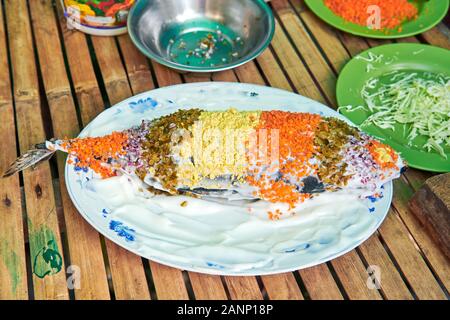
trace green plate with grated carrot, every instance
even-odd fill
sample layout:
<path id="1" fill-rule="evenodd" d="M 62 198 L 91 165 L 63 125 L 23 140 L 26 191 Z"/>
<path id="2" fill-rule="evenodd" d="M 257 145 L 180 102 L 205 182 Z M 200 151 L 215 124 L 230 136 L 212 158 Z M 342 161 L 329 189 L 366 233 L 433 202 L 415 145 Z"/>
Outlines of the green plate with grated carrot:
<path id="1" fill-rule="evenodd" d="M 436 172 L 450 172 L 450 64 L 442 62 L 450 60 L 450 51 L 445 49 L 421 44 L 403 43 L 384 45 L 370 49 L 354 57 L 343 69 L 338 79 L 337 86 L 337 99 L 339 107 L 339 111 L 364 131 L 379 138 L 399 152 L 411 167 Z"/>
<path id="2" fill-rule="evenodd" d="M 436 25 L 444 18 L 448 11 L 449 7 L 449 0 L 395 0 L 391 1 L 377 0 L 305 0 L 306 4 L 316 15 L 329 24 L 338 29 L 356 35 L 372 38 L 389 39 L 407 37 L 419 34 L 432 28 Z"/>

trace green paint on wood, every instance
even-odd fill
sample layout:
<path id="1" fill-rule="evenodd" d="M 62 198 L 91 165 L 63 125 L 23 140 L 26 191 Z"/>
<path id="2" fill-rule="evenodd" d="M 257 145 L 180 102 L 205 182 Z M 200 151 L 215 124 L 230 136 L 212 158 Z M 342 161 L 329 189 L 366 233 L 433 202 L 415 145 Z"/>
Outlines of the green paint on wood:
<path id="1" fill-rule="evenodd" d="M 43 225 L 39 230 L 35 231 L 33 230 L 30 234 L 30 245 L 33 273 L 40 278 L 47 276 L 56 274 L 62 270 L 63 260 L 58 248 L 56 238 L 52 230 Z"/>
<path id="2" fill-rule="evenodd" d="M 13 251 L 9 245 L 9 242 L 5 239 L 0 239 L 0 255 L 7 269 L 11 279 L 12 287 L 12 294 L 16 294 L 17 287 L 21 280 L 22 267 L 20 263 L 20 259 L 18 255 Z"/>

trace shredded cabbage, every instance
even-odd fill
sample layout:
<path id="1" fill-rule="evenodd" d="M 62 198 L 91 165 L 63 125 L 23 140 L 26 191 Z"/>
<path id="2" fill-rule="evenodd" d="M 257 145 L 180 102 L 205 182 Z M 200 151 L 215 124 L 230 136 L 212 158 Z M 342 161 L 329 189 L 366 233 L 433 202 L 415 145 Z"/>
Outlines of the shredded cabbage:
<path id="1" fill-rule="evenodd" d="M 404 135 L 408 140 L 408 145 L 412 145 L 415 138 L 419 136 L 424 136 L 428 139 L 424 147 L 429 152 L 433 150 L 437 151 L 442 157 L 448 158 L 444 151 L 444 146 L 450 146 L 450 77 L 440 74 L 434 74 L 427 72 L 422 74 L 406 72 L 396 71 L 389 74 L 388 83 L 378 86 L 380 78 L 372 78 L 367 81 L 361 92 L 361 96 L 365 100 L 366 106 L 346 106 L 339 108 L 351 112 L 362 109 L 373 113 L 359 126 L 364 127 L 372 124 L 380 128 L 395 130 L 394 124 L 403 124 Z"/>

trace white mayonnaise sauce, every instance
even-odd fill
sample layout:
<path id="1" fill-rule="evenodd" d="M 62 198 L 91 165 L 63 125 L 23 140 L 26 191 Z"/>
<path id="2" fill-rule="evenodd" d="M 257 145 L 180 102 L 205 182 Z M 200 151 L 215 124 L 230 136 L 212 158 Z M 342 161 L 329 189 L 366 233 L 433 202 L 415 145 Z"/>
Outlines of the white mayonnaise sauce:
<path id="1" fill-rule="evenodd" d="M 111 216 L 136 230 L 136 243 L 144 243 L 151 248 L 151 254 L 200 267 L 211 267 L 236 272 L 262 267 L 269 269 L 282 267 L 290 264 L 291 259 L 298 261 L 300 255 L 305 256 L 305 261 L 315 257 L 320 251 L 320 257 L 324 257 L 324 252 L 331 254 L 338 248 L 345 249 L 376 223 L 374 217 L 368 213 L 367 205 L 357 195 L 341 191 L 334 193 L 324 193 L 300 205 L 293 214 L 283 214 L 278 221 L 269 220 L 268 211 L 287 210 L 284 205 L 261 201 L 245 204 L 219 203 L 183 196 L 153 195 L 146 191 L 141 181 L 137 177 L 119 176 L 104 180 L 94 179 L 87 184 L 88 193 L 95 199 L 99 198 L 108 203 Z M 180 206 L 186 200 L 187 206 Z"/>

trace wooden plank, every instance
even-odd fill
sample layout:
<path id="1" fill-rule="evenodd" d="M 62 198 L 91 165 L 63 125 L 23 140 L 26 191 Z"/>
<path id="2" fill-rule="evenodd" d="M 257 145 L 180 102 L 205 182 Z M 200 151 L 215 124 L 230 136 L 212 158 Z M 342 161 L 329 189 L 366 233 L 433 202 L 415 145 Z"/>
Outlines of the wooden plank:
<path id="1" fill-rule="evenodd" d="M 308 292 L 309 297 L 314 300 L 342 300 L 343 297 L 326 263 L 324 263 L 310 268 L 304 269 L 298 271 L 306 288 Z"/>
<path id="2" fill-rule="evenodd" d="M 384 296 L 390 300 L 410 300 L 414 298 L 401 277 L 398 271 L 392 262 L 386 251 L 379 240 L 377 232 L 363 243 L 359 248 L 366 261 L 369 266 L 376 266 L 380 268 L 381 274 L 380 286 Z"/>
<path id="3" fill-rule="evenodd" d="M 183 75 L 183 77 L 186 81 L 187 82 L 207 82 L 211 81 L 212 75 L 208 73 L 196 73 L 198 74 L 192 73 L 187 73 Z"/>
<path id="4" fill-rule="evenodd" d="M 449 191 L 450 183 L 450 173 L 437 175 L 427 180 L 422 188 L 418 190 L 409 202 L 409 207 L 422 224 L 424 225 L 427 232 L 435 241 L 446 256 L 450 259 L 450 195 Z"/>
<path id="5" fill-rule="evenodd" d="M 114 287 L 115 296 L 117 300 L 128 300 L 135 299 L 137 300 L 150 299 L 150 293 L 144 271 L 141 257 L 136 255 L 112 242 L 112 241 L 105 239 L 106 246 L 112 275 L 112 279 Z"/>
<path id="6" fill-rule="evenodd" d="M 160 64 L 153 62 L 152 61 L 152 65 L 157 78 L 158 84 L 159 87 L 170 86 L 170 85 L 179 84 L 182 82 L 180 76 L 180 74 L 171 69 L 168 68 Z"/>
<path id="7" fill-rule="evenodd" d="M 411 186 L 414 190 L 417 190 L 424 184 L 425 180 L 426 180 L 434 175 L 433 173 L 419 170 L 411 168 L 408 168 L 408 170 L 405 175 L 404 175 L 407 180 Z"/>
<path id="8" fill-rule="evenodd" d="M 189 276 L 195 296 L 196 300 L 227 300 L 227 296 L 223 285 L 220 276 L 201 274 L 193 272 L 188 272 Z"/>
<path id="9" fill-rule="evenodd" d="M 347 33 L 341 32 L 339 32 L 338 35 L 344 45 L 352 57 L 353 57 L 369 48 L 369 46 L 366 41 L 365 42 L 363 38 L 361 38 Z"/>
<path id="10" fill-rule="evenodd" d="M 227 71 L 223 71 L 215 73 L 214 73 L 212 77 L 213 81 L 232 82 L 237 82 L 238 80 L 235 74 L 232 70 L 225 70 Z"/>
<path id="11" fill-rule="evenodd" d="M 315 49 L 310 48 L 312 58 L 309 60 L 322 59 L 322 62 L 326 63 L 327 62 L 318 56 L 324 54 L 333 66 L 334 71 L 337 75 L 341 71 L 345 63 L 351 59 L 351 56 L 358 54 L 369 47 L 367 43 L 363 39 L 342 33 L 338 33 L 316 17 L 312 12 L 304 8 L 303 0 L 294 0 L 294 7 L 298 11 L 300 7 L 302 10 L 297 12 L 307 23 L 309 30 L 317 44 L 315 44 L 309 35 L 305 35 L 309 40 L 310 47 L 315 46 Z M 294 15 L 293 10 L 284 7 L 283 12 L 286 12 L 290 15 Z M 340 36 L 347 46 L 347 48 L 336 36 Z M 333 86 L 327 89 L 335 91 L 335 82 Z M 296 46 L 304 46 L 303 42 L 299 42 Z M 334 72 L 329 67 L 326 72 Z M 336 102 L 332 103 L 333 108 L 337 106 Z M 286 0 L 277 0 L 284 4 Z M 317 73 L 313 72 L 313 76 L 315 77 Z M 300 23 L 298 19 L 296 24 Z M 326 74 L 322 76 L 326 78 Z M 321 50 L 318 49 L 320 45 Z"/>
<path id="12" fill-rule="evenodd" d="M 181 270 L 177 269 L 151 261 L 150 262 L 151 269 L 156 291 L 157 297 L 160 300 L 188 300 L 189 298 L 186 287 Z"/>
<path id="13" fill-rule="evenodd" d="M 281 28 L 281 27 L 277 21 L 274 37 L 272 42 L 272 46 L 280 62 L 282 67 L 286 72 L 291 80 L 294 87 L 300 94 L 325 104 L 326 100 L 323 96 L 311 77 L 309 73 L 303 64 Z"/>
<path id="14" fill-rule="evenodd" d="M 382 299 L 377 289 L 371 289 L 367 286 L 367 282 L 369 275 L 361 261 L 355 250 L 353 250 L 348 253 L 333 260 L 331 262 L 349 298 L 353 300 L 378 300 Z"/>
<path id="15" fill-rule="evenodd" d="M 392 40 L 386 39 L 373 39 L 369 38 L 365 40 L 367 41 L 367 43 L 372 47 L 383 46 L 381 45 L 391 44 L 392 42 Z"/>
<path id="16" fill-rule="evenodd" d="M 395 211 L 391 209 L 384 222 L 379 230 L 386 244 L 390 249 L 413 290 L 420 299 L 446 299 L 446 297 L 420 253 L 417 249 L 409 235 L 408 231 Z"/>
<path id="17" fill-rule="evenodd" d="M 112 37 L 96 37 L 91 37 L 95 52 L 99 67 L 100 68 L 102 77 L 111 105 L 113 105 L 133 95 L 132 94 L 127 75 L 124 68 L 115 39 Z"/>
<path id="18" fill-rule="evenodd" d="M 265 81 L 264 80 L 261 76 L 254 62 L 252 61 L 251 61 L 247 63 L 234 69 L 236 75 L 239 81 L 245 83 L 251 83 L 259 85 L 265 85 Z"/>
<path id="19" fill-rule="evenodd" d="M 412 37 L 408 37 L 404 38 L 396 39 L 396 42 L 401 43 L 420 43 L 420 40 L 417 38 L 413 36 Z"/>
<path id="20" fill-rule="evenodd" d="M 340 71 L 350 58 L 346 50 L 342 45 L 335 29 L 334 29 L 319 18 L 309 10 L 305 10 L 300 6 L 303 1 L 299 0 L 291 1 L 295 9 L 316 40 L 320 41 L 320 46 L 324 52 L 333 52 L 332 56 L 328 54 L 326 55 L 336 73 Z"/>
<path id="21" fill-rule="evenodd" d="M 292 5 L 299 14 L 301 14 L 306 11 L 309 11 L 309 9 L 304 1 L 305 0 L 290 0 L 291 5 Z"/>
<path id="22" fill-rule="evenodd" d="M 78 135 L 79 127 L 75 106 L 64 62 L 61 44 L 58 32 L 58 27 L 51 2 L 45 1 L 31 1 L 30 8 L 42 76 L 50 110 L 54 135 L 58 137 L 74 137 Z M 110 299 L 106 272 L 98 233 L 83 219 L 74 206 L 67 192 L 65 184 L 65 162 L 66 156 L 58 153 L 57 158 L 60 186 L 71 264 L 80 268 L 80 287 L 74 290 L 76 299 Z M 74 49 L 68 46 L 69 51 Z"/>
<path id="23" fill-rule="evenodd" d="M 70 76 L 72 80 L 80 110 L 82 124 L 86 125 L 97 115 L 104 110 L 104 105 L 100 90 L 98 86 L 85 35 L 83 33 L 73 30 L 67 28 L 67 21 L 64 16 L 60 1 L 56 1 L 57 9 L 57 15 L 62 33 L 65 46 L 65 51 L 70 69 Z"/>
<path id="24" fill-rule="evenodd" d="M 450 32 L 448 28 L 442 23 L 441 22 L 438 26 L 426 32 L 421 34 L 421 35 L 429 44 L 440 47 L 450 50 Z"/>
<path id="25" fill-rule="evenodd" d="M 227 285 L 228 290 L 230 294 L 230 298 L 233 300 L 264 300 L 255 277 L 247 277 L 237 276 L 235 277 L 224 277 Z"/>
<path id="26" fill-rule="evenodd" d="M 424 227 L 408 208 L 408 200 L 413 196 L 414 191 L 406 181 L 406 179 L 399 179 L 394 182 L 394 190 L 395 196 L 393 200 L 393 204 L 401 219 L 411 234 L 416 244 L 427 259 L 433 270 L 447 289 L 450 290 L 450 262 L 431 238 L 426 231 Z"/>
<path id="27" fill-rule="evenodd" d="M 33 274 L 33 281 L 34 295 L 36 299 L 68 299 L 63 253 L 58 222 L 56 214 L 54 194 L 49 163 L 45 163 L 32 170 L 27 170 L 23 173 L 27 212 L 30 252 Z M 32 40 L 31 29 L 26 0 L 7 0 L 5 2 L 11 58 L 11 63 L 13 71 L 14 93 L 20 150 L 23 154 L 35 144 L 46 140 L 41 114 L 39 87 Z M 55 268 L 51 269 L 43 254 L 49 254 L 58 262 Z"/>
<path id="28" fill-rule="evenodd" d="M 284 273 L 280 274 L 263 276 L 261 278 L 269 298 L 272 300 L 303 300 L 303 296 L 299 288 L 293 273 Z"/>
<path id="29" fill-rule="evenodd" d="M 287 79 L 284 75 L 283 71 L 276 60 L 276 59 L 272 52 L 271 48 L 267 48 L 257 59 L 257 61 L 269 84 L 269 85 L 273 87 L 291 91 L 292 87 Z"/>
<path id="30" fill-rule="evenodd" d="M 308 33 L 305 27 L 292 8 L 287 0 L 272 0 L 272 5 L 291 39 L 304 61 L 307 67 L 312 73 L 325 94 L 328 100 L 332 105 L 336 105 L 335 89 L 336 83 L 336 78 L 333 72 Z"/>
<path id="31" fill-rule="evenodd" d="M 21 193 L 19 181 L 19 175 L 16 174 L 8 178 L 0 179 L 0 228 L 0 300 L 19 300 L 27 299 L 28 297 L 25 251 L 24 242 L 25 244 L 22 214 L 21 197 Z M 2 138 L 2 151 L 0 154 L 0 173 L 3 173 L 6 169 L 17 157 L 15 133 L 14 114 L 6 41 L 6 36 L 4 28 L 4 21 L 2 9 L 0 10 L 0 71 L 0 114 L 1 123 L 0 128 L 0 135 Z"/>
<path id="32" fill-rule="evenodd" d="M 125 63 L 126 70 L 133 94 L 137 94 L 153 89 L 154 85 L 150 68 L 149 63 L 144 55 L 142 55 L 134 45 L 128 35 L 123 35 L 118 37 L 118 41 L 120 50 Z"/>
<path id="33" fill-rule="evenodd" d="M 105 238 L 106 246 L 111 269 L 115 295 L 117 299 L 149 299 L 150 295 L 144 270 L 141 257 L 136 255 Z M 113 105 L 133 95 L 132 94 L 128 81 L 127 75 L 121 60 L 115 38 L 109 37 L 92 37 L 92 41 L 97 59 L 110 103 Z"/>

